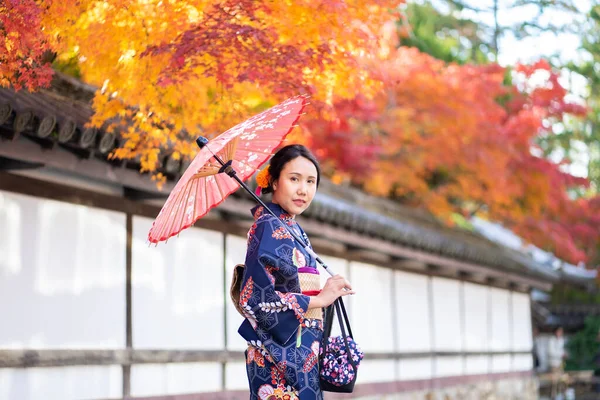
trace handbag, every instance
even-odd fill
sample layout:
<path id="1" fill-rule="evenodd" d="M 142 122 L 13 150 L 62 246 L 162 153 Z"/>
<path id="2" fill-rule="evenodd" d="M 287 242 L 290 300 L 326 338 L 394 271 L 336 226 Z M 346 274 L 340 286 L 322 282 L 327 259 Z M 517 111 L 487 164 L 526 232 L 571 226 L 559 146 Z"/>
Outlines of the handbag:
<path id="1" fill-rule="evenodd" d="M 241 286 L 243 281 L 243 277 L 245 270 L 245 264 L 237 264 L 234 268 L 232 279 L 230 287 L 230 295 L 233 304 L 238 312 L 242 317 L 246 318 L 244 311 L 240 305 Z"/>
<path id="2" fill-rule="evenodd" d="M 319 377 L 321 390 L 325 391 L 343 393 L 352 393 L 356 382 L 358 366 L 364 355 L 354 340 L 346 310 L 342 299 L 338 297 L 333 304 L 326 308 L 325 313 L 325 322 L 319 362 Z M 342 335 L 338 336 L 330 336 L 333 322 L 337 312 L 338 319 Z"/>

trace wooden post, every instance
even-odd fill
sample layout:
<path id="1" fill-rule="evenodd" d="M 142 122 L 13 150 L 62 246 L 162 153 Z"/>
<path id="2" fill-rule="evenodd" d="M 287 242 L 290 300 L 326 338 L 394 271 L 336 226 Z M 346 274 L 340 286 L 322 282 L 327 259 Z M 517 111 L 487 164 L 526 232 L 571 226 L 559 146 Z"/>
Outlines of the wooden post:
<path id="1" fill-rule="evenodd" d="M 132 338 L 132 254 L 133 218 L 131 213 L 126 213 L 126 282 L 125 286 L 126 300 L 126 345 L 127 353 L 130 354 L 133 347 Z M 123 398 L 128 398 L 131 393 L 131 366 L 129 363 L 122 366 L 123 393 Z"/>

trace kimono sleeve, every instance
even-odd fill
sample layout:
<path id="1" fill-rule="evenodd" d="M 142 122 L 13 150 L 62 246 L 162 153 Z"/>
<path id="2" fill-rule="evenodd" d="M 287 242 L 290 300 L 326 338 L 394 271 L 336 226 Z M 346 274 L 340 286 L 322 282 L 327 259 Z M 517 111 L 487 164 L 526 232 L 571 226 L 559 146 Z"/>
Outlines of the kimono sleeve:
<path id="1" fill-rule="evenodd" d="M 272 273 L 277 270 L 290 272 L 297 269 L 292 260 L 295 247 L 294 241 L 285 228 L 271 217 L 266 217 L 256 225 L 255 232 L 250 235 L 246 260 L 246 268 L 240 298 L 240 305 L 244 310 L 247 318 L 255 329 L 259 328 L 269 333 L 274 340 L 283 345 L 289 341 L 305 318 L 305 314 L 311 297 L 296 293 L 281 293 L 275 289 L 275 279 Z"/>

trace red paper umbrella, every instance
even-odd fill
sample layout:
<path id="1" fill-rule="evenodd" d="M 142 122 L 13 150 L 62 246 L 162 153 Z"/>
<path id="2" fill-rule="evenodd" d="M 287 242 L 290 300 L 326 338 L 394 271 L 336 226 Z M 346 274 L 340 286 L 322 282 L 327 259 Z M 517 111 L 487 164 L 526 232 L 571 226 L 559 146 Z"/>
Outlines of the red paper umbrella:
<path id="1" fill-rule="evenodd" d="M 281 143 L 294 126 L 305 106 L 305 97 L 299 96 L 288 100 L 246 120 L 209 141 L 202 137 L 197 139 L 200 150 L 172 191 L 149 231 L 148 239 L 152 244 L 166 240 L 192 225 L 212 208 L 224 201 L 227 196 L 242 186 L 253 194 L 243 182 L 254 174 L 257 169 L 266 162 L 272 153 Z"/>

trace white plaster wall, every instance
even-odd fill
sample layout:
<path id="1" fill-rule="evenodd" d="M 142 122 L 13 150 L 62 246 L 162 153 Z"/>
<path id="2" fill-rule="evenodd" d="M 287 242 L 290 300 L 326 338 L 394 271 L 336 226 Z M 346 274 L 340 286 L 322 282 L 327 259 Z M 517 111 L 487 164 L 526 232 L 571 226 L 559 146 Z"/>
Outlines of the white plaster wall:
<path id="1" fill-rule="evenodd" d="M 512 356 L 512 371 L 528 371 L 533 369 L 533 359 L 532 355 L 526 354 L 516 354 Z"/>
<path id="2" fill-rule="evenodd" d="M 125 346 L 125 245 L 126 235 L 125 214 L 0 191 L 0 281 L 0 314 L 2 318 L 2 327 L 0 331 L 0 348 L 54 348 L 117 348 Z"/>
<path id="3" fill-rule="evenodd" d="M 511 301 L 512 299 L 512 341 L 513 339 L 512 348 L 514 350 L 532 350 L 532 338 L 531 309 L 529 296 L 528 294 L 512 292 Z"/>
<path id="4" fill-rule="evenodd" d="M 244 264 L 247 244 L 246 238 L 230 235 L 226 235 L 226 283 L 227 295 L 226 299 L 227 315 L 227 348 L 231 350 L 245 350 L 247 347 L 245 340 L 238 334 L 237 330 L 244 319 L 235 308 L 232 301 L 229 293 L 234 267 L 238 264 Z"/>
<path id="5" fill-rule="evenodd" d="M 470 351 L 484 351 L 488 349 L 489 332 L 488 323 L 489 313 L 488 309 L 489 301 L 489 288 L 485 286 L 464 282 L 464 297 L 465 331 L 464 336 L 465 346 L 465 350 Z"/>
<path id="6" fill-rule="evenodd" d="M 349 296 L 352 309 L 351 326 L 357 342 L 365 352 L 371 351 L 378 352 L 393 352 L 392 306 L 391 287 L 393 274 L 391 270 L 367 264 L 352 262 L 350 266 L 353 287 L 357 294 Z"/>
<path id="7" fill-rule="evenodd" d="M 460 283 L 459 281 L 435 277 L 432 280 L 433 307 L 434 323 L 434 349 L 440 351 L 460 351 L 462 348 L 461 314 L 460 293 Z"/>
<path id="8" fill-rule="evenodd" d="M 511 346 L 511 323 L 509 306 L 510 296 L 510 292 L 503 289 L 491 288 L 491 306 L 492 311 L 491 316 L 491 327 L 490 350 L 510 350 Z"/>
<path id="9" fill-rule="evenodd" d="M 186 229 L 179 237 L 171 238 L 168 242 L 149 247 L 146 243 L 147 234 L 151 226 L 152 219 L 136 216 L 133 220 L 132 273 L 133 347 L 138 348 L 158 349 L 224 349 L 224 322 L 223 233 L 196 228 Z"/>
<path id="10" fill-rule="evenodd" d="M 435 358 L 435 376 L 438 377 L 455 376 L 459 376 L 464 374 L 464 366 L 463 357 L 459 356 L 441 356 Z"/>
<path id="11" fill-rule="evenodd" d="M 398 271 L 394 272 L 395 283 L 396 315 L 398 328 L 396 333 L 396 337 L 398 345 L 397 351 L 406 352 L 423 352 L 431 350 L 431 332 L 429 318 L 428 287 L 428 276 Z"/>
<path id="12" fill-rule="evenodd" d="M 505 355 L 492 355 L 492 367 L 491 369 L 493 373 L 497 373 L 510 372 L 512 369 L 512 358 L 510 354 Z"/>
<path id="13" fill-rule="evenodd" d="M 211 392 L 221 390 L 222 378 L 222 366 L 218 363 L 180 363 L 178 364 L 145 364 L 133 365 L 131 369 L 131 396 L 138 396 L 171 395 L 190 393 Z"/>
<path id="14" fill-rule="evenodd" d="M 362 360 L 358 372 L 357 385 L 373 382 L 387 382 L 395 380 L 395 361 L 391 360 Z"/>
<path id="15" fill-rule="evenodd" d="M 474 355 L 470 356 L 465 356 L 465 374 L 469 375 L 473 375 L 486 374 L 490 372 L 491 364 L 491 360 L 489 356 L 483 355 Z"/>
<path id="16" fill-rule="evenodd" d="M 433 368 L 432 359 L 428 357 L 424 358 L 404 359 L 398 361 L 398 368 L 400 380 L 407 380 L 428 379 L 432 378 L 432 370 Z"/>
<path id="17" fill-rule="evenodd" d="M 72 367 L 36 368 L 24 369 L 0 369 L 0 400 L 39 400 L 60 399 L 69 400 L 76 399 L 81 400 L 105 398 L 120 398 L 122 393 L 122 374 L 120 366 L 78 366 Z"/>
<path id="18" fill-rule="evenodd" d="M 226 364 L 225 372 L 226 378 L 226 390 L 249 390 L 249 385 L 247 377 L 246 366 L 246 362 L 231 362 Z"/>

